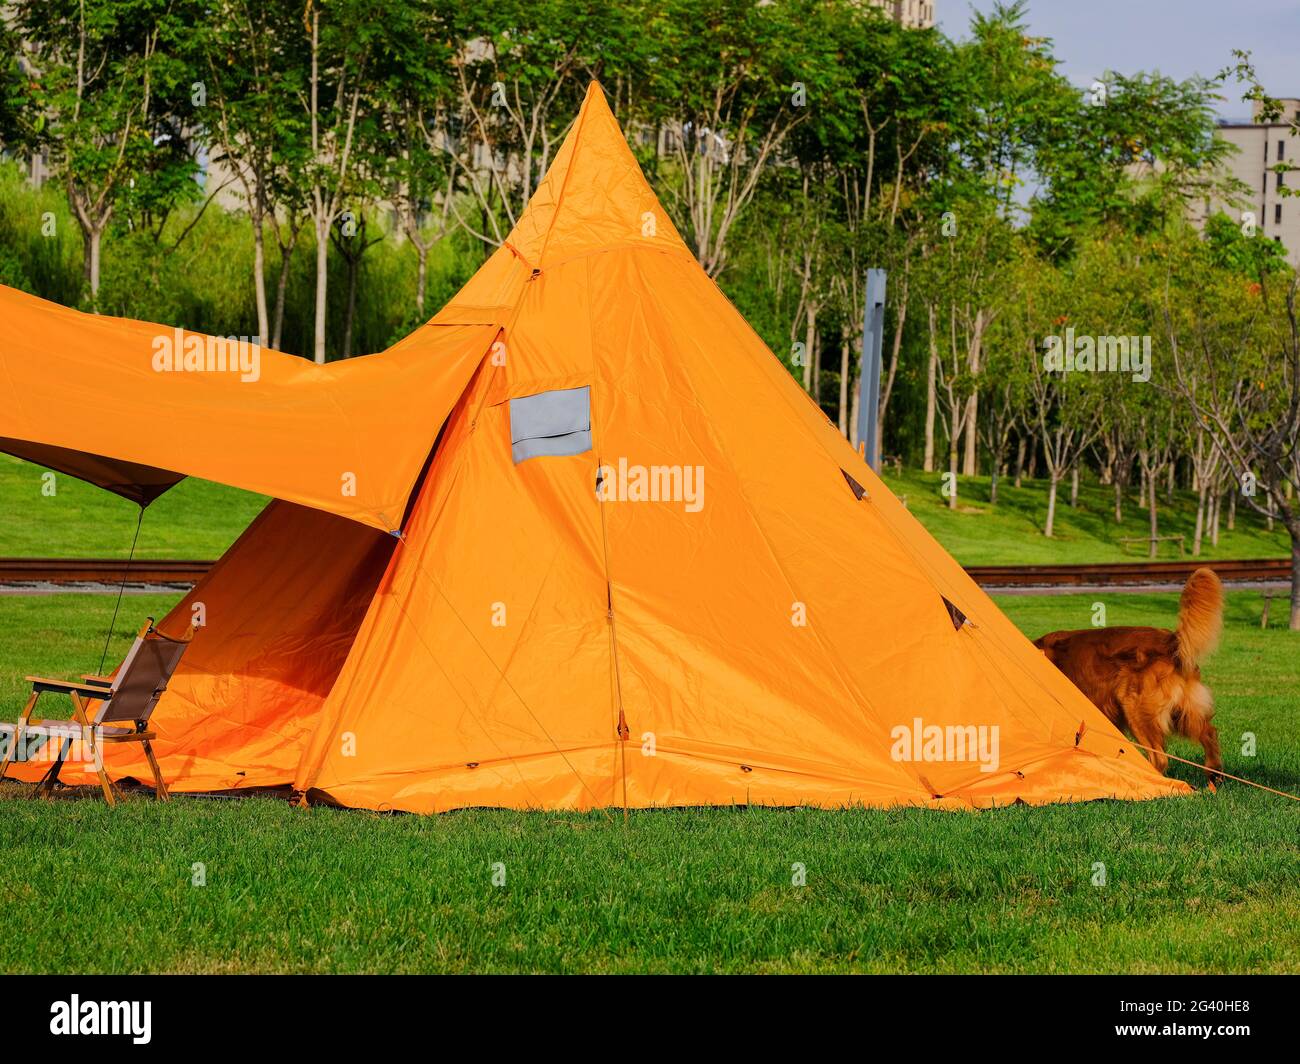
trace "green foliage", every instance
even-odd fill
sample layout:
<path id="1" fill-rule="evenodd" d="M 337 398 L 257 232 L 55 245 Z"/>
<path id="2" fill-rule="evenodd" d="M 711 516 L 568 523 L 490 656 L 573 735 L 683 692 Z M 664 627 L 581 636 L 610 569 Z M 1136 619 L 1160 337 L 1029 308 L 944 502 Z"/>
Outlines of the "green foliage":
<path id="1" fill-rule="evenodd" d="M 964 104 L 956 133 L 961 165 L 950 170 L 949 180 L 966 189 L 968 195 L 989 194 L 1004 213 L 1011 213 L 1014 197 L 1025 181 L 1044 147 L 1058 131 L 1075 95 L 1059 72 L 1048 40 L 1028 36 L 1025 0 L 996 4 L 989 14 L 976 12 L 972 18 L 970 43 L 959 49 L 957 90 Z"/>
<path id="2" fill-rule="evenodd" d="M 185 240 L 173 248 L 176 233 L 195 220 L 196 205 L 174 212 L 163 228 L 161 242 L 145 232 L 119 234 L 113 241 L 113 253 L 105 256 L 99 303 L 100 312 L 190 328 L 219 335 L 253 336 L 258 330 L 251 279 L 253 252 L 246 216 L 210 209 L 204 212 Z M 0 163 L 0 262 L 21 289 L 75 303 L 81 282 L 81 246 L 65 202 L 52 184 L 36 192 L 25 183 L 17 166 Z M 415 254 L 409 243 L 385 242 L 361 264 L 353 350 L 360 352 L 379 351 L 424 320 L 414 313 Z M 314 280 L 311 269 L 313 245 L 309 232 L 303 236 L 290 267 L 283 349 L 291 353 L 310 353 Z M 480 263 L 481 248 L 463 234 L 455 234 L 436 246 L 430 257 L 429 306 L 434 309 L 450 298 Z M 344 306 L 338 300 L 329 305 L 331 336 L 340 336 Z M 345 263 L 332 256 L 333 284 L 345 291 Z M 273 287 L 280 263 L 274 252 L 267 263 L 268 283 Z M 53 216 L 54 236 L 42 236 L 45 212 Z"/>
<path id="3" fill-rule="evenodd" d="M 92 291 L 98 283 L 95 251 L 101 234 L 112 218 L 126 230 L 159 225 L 173 209 L 196 197 L 192 178 L 196 170 L 186 124 L 190 73 L 191 26 L 202 16 L 202 3 L 168 0 L 23 0 L 12 5 L 12 26 L 30 52 L 28 106 L 34 116 L 22 141 L 24 148 L 47 150 L 53 171 L 67 185 L 70 205 L 85 236 L 86 279 Z"/>
<path id="4" fill-rule="evenodd" d="M 29 185 L 22 169 L 16 163 L 0 160 L 0 253 L 8 264 L 5 271 L 11 279 L 0 282 L 67 304 L 74 304 L 78 298 L 81 282 L 81 244 L 64 196 L 51 184 L 37 191 Z"/>
<path id="5" fill-rule="evenodd" d="M 1228 192 L 1231 183 L 1217 175 L 1231 148 L 1214 134 L 1213 102 L 1218 99 L 1209 83 L 1195 78 L 1181 83 L 1157 74 L 1125 75 L 1111 72 L 1066 107 L 1037 154 L 1040 172 L 1047 184 L 1034 211 L 1035 236 L 1056 257 L 1068 253 L 1079 236 L 1095 227 L 1116 225 L 1137 233 L 1152 233 L 1185 216 L 1189 206 L 1214 192 Z"/>
<path id="6" fill-rule="evenodd" d="M 1280 243 L 1257 232 L 1250 236 L 1245 235 L 1241 226 L 1221 210 L 1210 216 L 1206 221 L 1204 237 L 1208 259 L 1217 268 L 1255 279 L 1285 271 L 1287 267 L 1285 250 Z"/>

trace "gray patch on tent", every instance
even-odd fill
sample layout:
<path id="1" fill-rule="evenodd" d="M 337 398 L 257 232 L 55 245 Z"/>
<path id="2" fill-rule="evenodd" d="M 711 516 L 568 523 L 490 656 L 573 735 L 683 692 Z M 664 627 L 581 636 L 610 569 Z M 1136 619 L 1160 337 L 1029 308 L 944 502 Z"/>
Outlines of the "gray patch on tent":
<path id="1" fill-rule="evenodd" d="M 589 385 L 577 388 L 553 390 L 510 400 L 512 457 L 515 464 L 534 457 L 578 455 L 592 450 Z"/>

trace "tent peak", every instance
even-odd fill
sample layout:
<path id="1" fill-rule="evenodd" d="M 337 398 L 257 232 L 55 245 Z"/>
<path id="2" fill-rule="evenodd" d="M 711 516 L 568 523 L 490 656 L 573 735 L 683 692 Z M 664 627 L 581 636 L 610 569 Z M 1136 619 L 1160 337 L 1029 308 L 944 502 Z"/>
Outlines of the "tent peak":
<path id="1" fill-rule="evenodd" d="M 598 81 L 590 82 L 576 120 L 506 242 L 533 271 L 574 257 L 619 247 L 645 247 L 691 255 L 648 183 Z"/>

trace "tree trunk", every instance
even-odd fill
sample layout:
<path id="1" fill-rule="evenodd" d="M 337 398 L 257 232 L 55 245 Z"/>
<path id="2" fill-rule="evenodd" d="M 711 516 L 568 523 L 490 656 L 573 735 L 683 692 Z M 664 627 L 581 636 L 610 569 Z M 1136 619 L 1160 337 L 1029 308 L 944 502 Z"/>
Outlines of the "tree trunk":
<path id="1" fill-rule="evenodd" d="M 279 240 L 277 230 L 277 243 L 280 252 L 275 307 L 272 328 L 271 347 L 281 351 L 281 344 L 289 275 L 292 265 L 292 256 L 301 228 L 301 221 L 295 226 L 291 219 L 289 240 L 285 243 Z"/>
<path id="2" fill-rule="evenodd" d="M 1219 543 L 1222 503 L 1222 496 L 1216 493 L 1212 497 L 1212 520 L 1210 525 L 1211 533 L 1211 545 L 1217 548 Z"/>
<path id="3" fill-rule="evenodd" d="M 1237 492 L 1234 487 L 1230 487 L 1228 493 L 1229 506 L 1227 522 L 1227 530 L 1231 532 L 1235 530 L 1235 522 L 1237 506 Z"/>
<path id="4" fill-rule="evenodd" d="M 851 333 L 847 325 L 841 328 L 840 359 L 840 372 L 838 406 L 838 425 L 840 433 L 847 437 L 849 433 L 848 419 L 849 411 L 849 379 L 851 363 Z"/>
<path id="5" fill-rule="evenodd" d="M 859 373 L 856 385 L 850 391 L 850 407 L 848 421 L 848 434 L 850 442 L 854 449 L 858 450 L 859 444 L 865 442 L 860 439 L 859 424 L 862 397 L 861 393 L 863 384 L 862 375 L 862 367 L 859 360 Z"/>
<path id="6" fill-rule="evenodd" d="M 1072 466 L 1071 477 L 1071 486 L 1070 505 L 1072 509 L 1078 509 L 1078 501 L 1080 477 L 1079 466 L 1078 461 Z"/>
<path id="7" fill-rule="evenodd" d="M 256 306 L 258 322 L 258 344 L 268 344 L 270 337 L 270 330 L 265 277 L 265 244 L 263 222 L 259 215 L 253 218 L 254 248 L 254 274 Z"/>
<path id="8" fill-rule="evenodd" d="M 1198 492 L 1198 500 L 1195 523 L 1192 550 L 1193 557 L 1198 557 L 1201 552 L 1203 534 L 1205 526 L 1207 494 L 1206 489 L 1203 485 Z"/>
<path id="9" fill-rule="evenodd" d="M 978 393 L 973 393 L 967 398 L 963 466 L 963 474 L 967 476 L 977 476 L 977 433 Z"/>
<path id="10" fill-rule="evenodd" d="M 417 286 L 416 299 L 419 316 L 423 319 L 425 315 L 427 264 L 428 248 L 422 243 L 416 243 L 417 259 Z"/>
<path id="11" fill-rule="evenodd" d="M 953 510 L 957 509 L 958 491 L 957 471 L 958 467 L 958 417 L 957 404 L 953 401 L 950 417 L 949 446 L 949 460 L 948 464 L 949 478 L 949 486 L 948 509 Z"/>
<path id="12" fill-rule="evenodd" d="M 816 304 L 810 303 L 806 315 L 803 381 L 805 391 L 819 399 L 813 392 L 815 376 L 814 372 L 815 352 L 817 336 L 816 323 L 818 308 Z"/>
<path id="13" fill-rule="evenodd" d="M 1149 557 L 1153 559 L 1157 558 L 1158 544 L 1157 538 L 1158 534 L 1157 491 L 1157 481 L 1156 472 L 1153 467 L 1148 476 L 1149 494 L 1149 524 L 1150 544 Z"/>
<path id="14" fill-rule="evenodd" d="M 1291 536 L 1292 554 L 1290 630 L 1295 631 L 1300 631 L 1300 520 L 1293 520 L 1289 523 L 1288 530 Z"/>
<path id="15" fill-rule="evenodd" d="M 813 388 L 812 395 L 820 409 L 821 403 L 821 347 L 818 334 L 814 333 L 814 344 L 812 356 L 813 362 L 813 369 L 812 380 Z"/>
<path id="16" fill-rule="evenodd" d="M 326 323 L 329 233 L 328 226 L 323 226 L 318 220 L 315 225 L 316 243 L 316 274 L 313 357 L 316 364 L 324 364 L 326 360 Z"/>
<path id="17" fill-rule="evenodd" d="M 278 274 L 277 286 L 271 345 L 276 350 L 281 350 L 283 327 L 287 295 L 287 287 L 291 263 L 290 254 L 282 253 Z"/>
<path id="18" fill-rule="evenodd" d="M 934 308 L 932 304 L 928 306 L 929 338 L 929 355 L 927 375 L 926 409 L 925 418 L 925 443 L 923 467 L 924 472 L 932 472 L 934 468 L 935 430 L 937 399 L 936 385 L 938 361 L 938 353 L 936 341 Z"/>
<path id="19" fill-rule="evenodd" d="M 352 351 L 353 332 L 359 271 L 360 255 L 348 260 L 348 295 L 346 304 L 342 346 L 342 357 L 346 359 L 351 357 Z"/>
<path id="20" fill-rule="evenodd" d="M 1052 469 L 1049 473 L 1049 483 L 1048 506 L 1044 535 L 1048 538 L 1053 538 L 1054 532 L 1054 523 L 1058 490 L 1059 477 L 1056 471 Z"/>
<path id="21" fill-rule="evenodd" d="M 907 293 L 908 289 L 905 279 L 896 310 L 895 327 L 891 347 L 889 367 L 880 391 L 876 422 L 875 450 L 883 464 L 884 452 L 884 430 L 886 417 L 897 375 L 902 341 L 908 310 Z M 859 394 L 862 387 L 859 383 Z"/>
<path id="22" fill-rule="evenodd" d="M 91 294 L 92 306 L 96 306 L 100 283 L 102 236 L 104 230 L 93 226 L 84 232 L 84 240 L 85 260 L 84 264 L 85 280 Z"/>
<path id="23" fill-rule="evenodd" d="M 1122 507 L 1123 503 L 1123 495 L 1125 486 L 1124 479 L 1119 474 L 1117 469 L 1113 475 L 1114 509 L 1114 515 L 1116 524 L 1121 524 L 1123 519 Z"/>
<path id="24" fill-rule="evenodd" d="M 1014 480 L 1014 486 L 1018 489 L 1022 487 L 1023 476 L 1026 460 L 1027 438 L 1021 434 L 1018 441 Z"/>

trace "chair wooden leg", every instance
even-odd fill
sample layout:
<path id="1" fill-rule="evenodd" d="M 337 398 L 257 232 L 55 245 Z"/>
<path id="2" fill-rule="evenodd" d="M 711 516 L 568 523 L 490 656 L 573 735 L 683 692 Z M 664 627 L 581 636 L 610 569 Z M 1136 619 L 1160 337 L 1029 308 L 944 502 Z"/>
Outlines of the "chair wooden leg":
<path id="1" fill-rule="evenodd" d="M 51 796 L 71 747 L 72 738 L 66 738 L 61 741 L 58 754 L 55 761 L 37 786 L 37 793 L 42 797 L 47 798 Z"/>
<path id="2" fill-rule="evenodd" d="M 11 741 L 2 764 L 0 764 L 0 780 L 4 777 L 10 764 L 15 758 L 16 752 L 22 740 L 25 727 L 30 718 L 39 697 L 39 692 L 34 689 L 15 726 Z"/>
<path id="3" fill-rule="evenodd" d="M 143 740 L 143 747 L 154 776 L 156 798 L 161 801 L 169 801 L 170 797 L 164 782 L 160 769 L 149 740 Z"/>
<path id="4" fill-rule="evenodd" d="M 106 802 L 110 807 L 116 804 L 111 785 L 106 773 L 96 754 L 97 773 Z"/>
<path id="5" fill-rule="evenodd" d="M 116 802 L 111 785 L 104 767 L 102 754 L 98 745 L 94 739 L 94 727 L 88 720 L 82 700 L 76 693 L 71 695 L 74 706 L 74 716 L 81 725 L 83 732 L 83 742 L 89 747 L 106 802 L 110 807 L 115 806 Z"/>
<path id="6" fill-rule="evenodd" d="M 106 801 L 109 806 L 114 806 L 116 803 L 110 781 L 104 768 L 102 758 L 96 745 L 91 739 L 90 746 L 100 784 Z"/>

